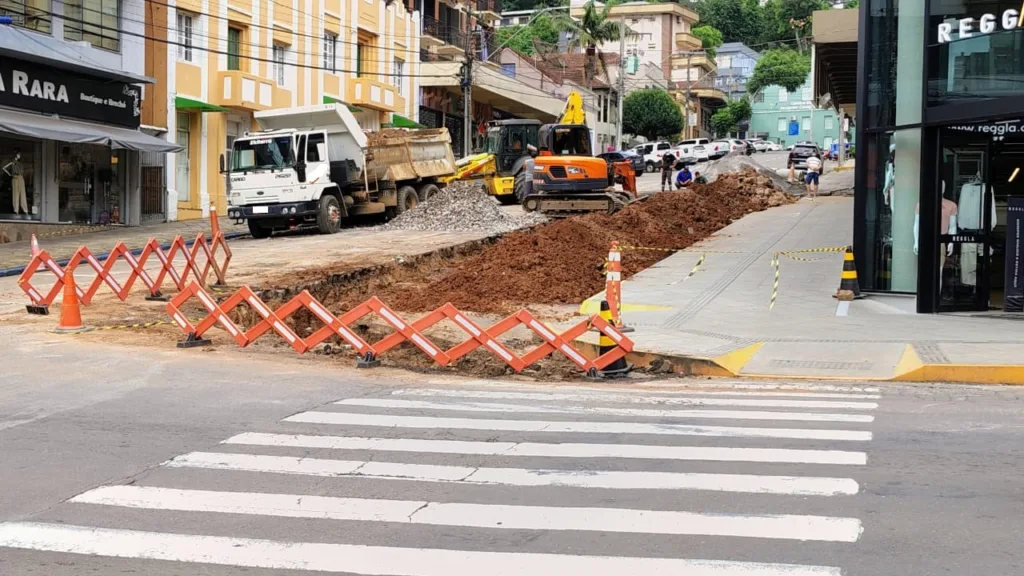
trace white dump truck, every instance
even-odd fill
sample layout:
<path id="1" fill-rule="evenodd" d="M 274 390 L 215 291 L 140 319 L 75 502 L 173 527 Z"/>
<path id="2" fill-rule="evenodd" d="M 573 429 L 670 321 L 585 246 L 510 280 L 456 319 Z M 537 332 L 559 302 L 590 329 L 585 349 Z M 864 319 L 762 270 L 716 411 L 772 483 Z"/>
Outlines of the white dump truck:
<path id="1" fill-rule="evenodd" d="M 453 175 L 456 169 L 447 128 L 413 130 L 391 129 L 365 134 L 348 108 L 339 103 L 255 112 L 254 116 L 262 130 L 236 139 L 229 153 L 221 156 L 221 172 L 227 176 L 228 216 L 239 221 L 246 220 L 253 238 L 266 238 L 276 230 L 316 228 L 323 233 L 337 233 L 346 218 L 362 215 L 381 214 L 392 217 L 408 210 L 437 193 L 444 177 Z"/>

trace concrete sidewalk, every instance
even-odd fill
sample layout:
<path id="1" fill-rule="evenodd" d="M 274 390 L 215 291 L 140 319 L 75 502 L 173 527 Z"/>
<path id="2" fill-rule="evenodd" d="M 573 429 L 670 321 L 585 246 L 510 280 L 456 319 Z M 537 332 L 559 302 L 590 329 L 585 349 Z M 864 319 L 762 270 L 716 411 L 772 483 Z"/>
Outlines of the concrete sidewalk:
<path id="1" fill-rule="evenodd" d="M 778 297 L 774 310 L 769 310 L 774 278 L 773 252 L 841 246 L 851 243 L 853 201 L 849 198 L 820 198 L 745 216 L 699 245 L 673 255 L 623 283 L 623 322 L 637 330 L 629 335 L 636 343 L 637 361 L 644 362 L 644 353 L 671 360 L 678 371 L 696 374 L 763 377 L 944 381 L 1024 384 L 1024 324 L 1005 318 L 981 318 L 968 315 L 915 315 L 913 297 L 873 296 L 851 303 L 847 316 L 837 316 L 837 302 L 832 296 L 838 287 L 843 259 L 842 253 L 802 254 L 809 262 L 781 257 Z M 696 274 L 685 280 L 705 250 L 707 258 Z M 585 312 L 594 311 L 601 294 L 582 304 Z"/>
<path id="2" fill-rule="evenodd" d="M 40 238 L 38 241 L 41 248 L 47 250 L 56 260 L 61 261 L 70 258 L 79 247 L 85 245 L 98 257 L 107 253 L 119 241 L 123 241 L 130 250 L 140 249 L 152 238 L 156 238 L 164 246 L 180 234 L 187 242 L 192 242 L 200 231 L 210 236 L 210 219 L 204 218 L 192 220 L 153 224 L 131 227 L 117 227 L 104 229 L 99 231 Z M 30 241 L 20 241 L 0 244 L 0 276 L 20 274 L 31 258 Z M 228 239 L 239 237 L 248 234 L 247 228 L 234 226 L 231 220 L 225 217 L 220 217 L 221 229 Z"/>

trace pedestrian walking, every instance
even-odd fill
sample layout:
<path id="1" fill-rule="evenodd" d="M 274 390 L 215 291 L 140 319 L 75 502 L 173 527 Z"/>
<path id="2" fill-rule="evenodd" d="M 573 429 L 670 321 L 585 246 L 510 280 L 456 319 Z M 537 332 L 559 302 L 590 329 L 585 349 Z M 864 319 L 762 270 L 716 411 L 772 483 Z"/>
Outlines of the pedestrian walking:
<path id="1" fill-rule="evenodd" d="M 661 191 L 665 191 L 667 186 L 670 191 L 672 187 L 672 178 L 673 170 L 676 159 L 674 155 L 669 151 L 662 156 L 662 168 Z"/>

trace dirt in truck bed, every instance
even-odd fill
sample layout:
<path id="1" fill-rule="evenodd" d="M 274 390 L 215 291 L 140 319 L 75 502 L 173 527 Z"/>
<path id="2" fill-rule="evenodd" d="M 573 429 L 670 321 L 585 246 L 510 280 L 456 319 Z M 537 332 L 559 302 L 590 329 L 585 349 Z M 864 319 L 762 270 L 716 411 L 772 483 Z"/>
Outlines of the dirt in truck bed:
<path id="1" fill-rule="evenodd" d="M 793 202 L 793 198 L 773 188 L 767 177 L 751 172 L 725 175 L 709 185 L 695 185 L 687 190 L 656 194 L 631 205 L 613 215 L 593 214 L 565 219 L 531 229 L 512 232 L 491 243 L 484 243 L 458 253 L 387 265 L 346 282 L 330 282 L 312 290 L 313 295 L 334 309 L 343 310 L 375 295 L 397 310 L 412 312 L 430 311 L 448 302 L 466 311 L 502 314 L 533 305 L 577 304 L 603 289 L 605 280 L 601 268 L 613 240 L 625 245 L 677 249 L 690 246 L 748 213 Z M 628 251 L 622 262 L 626 278 L 668 256 L 668 251 Z M 325 278 L 336 272 L 328 268 L 303 274 L 307 278 L 319 275 Z"/>

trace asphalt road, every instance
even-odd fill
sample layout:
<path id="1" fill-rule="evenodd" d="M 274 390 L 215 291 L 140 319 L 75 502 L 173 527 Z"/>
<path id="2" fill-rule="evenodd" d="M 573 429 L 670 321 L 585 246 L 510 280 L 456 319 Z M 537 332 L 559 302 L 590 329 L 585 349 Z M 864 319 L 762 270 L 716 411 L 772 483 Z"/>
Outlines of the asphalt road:
<path id="1" fill-rule="evenodd" d="M 1008 388 L 847 383 L 838 386 L 799 382 L 663 381 L 660 386 L 572 387 L 471 381 L 395 372 L 357 372 L 308 361 L 260 362 L 215 352 L 129 349 L 25 335 L 0 327 L 5 358 L 0 401 L 0 575 L 271 575 L 308 571 L 419 576 L 672 574 L 766 576 L 983 574 L 987 576 L 1024 574 L 1024 478 L 1024 391 Z"/>

